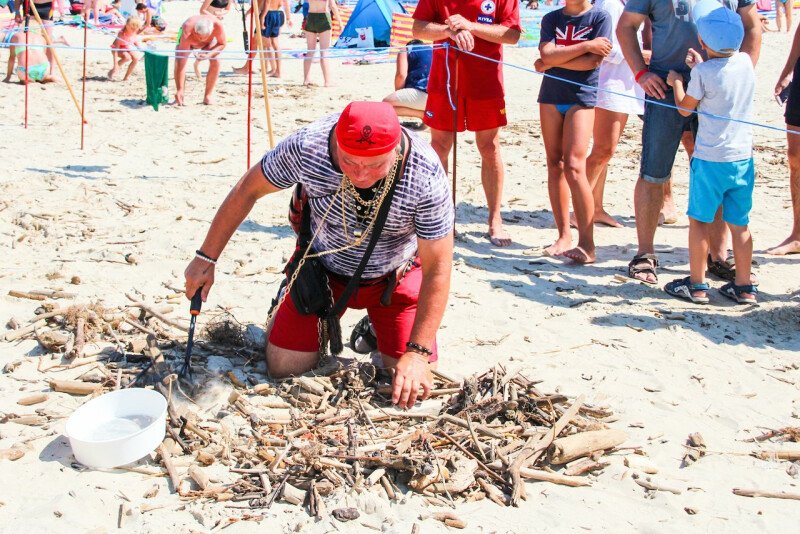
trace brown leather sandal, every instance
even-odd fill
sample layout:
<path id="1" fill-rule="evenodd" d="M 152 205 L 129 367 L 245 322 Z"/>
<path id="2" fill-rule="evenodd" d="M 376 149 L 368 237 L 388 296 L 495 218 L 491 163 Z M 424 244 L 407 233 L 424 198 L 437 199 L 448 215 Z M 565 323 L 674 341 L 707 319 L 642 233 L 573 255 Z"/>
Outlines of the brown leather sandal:
<path id="1" fill-rule="evenodd" d="M 634 256 L 628 265 L 628 277 L 652 286 L 657 285 L 658 279 L 656 270 L 659 265 L 659 263 L 656 255 L 652 253 L 645 253 Z M 656 280 L 651 281 L 636 275 L 641 275 L 644 274 L 652 274 Z"/>

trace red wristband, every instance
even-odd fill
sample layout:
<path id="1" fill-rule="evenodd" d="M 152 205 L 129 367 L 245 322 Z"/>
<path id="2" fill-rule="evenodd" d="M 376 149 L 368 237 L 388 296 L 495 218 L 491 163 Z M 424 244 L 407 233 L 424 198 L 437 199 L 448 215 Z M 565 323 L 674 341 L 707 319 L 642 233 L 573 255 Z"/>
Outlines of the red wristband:
<path id="1" fill-rule="evenodd" d="M 635 82 L 638 83 L 640 78 L 644 75 L 644 74 L 649 72 L 649 69 L 645 68 L 637 72 L 635 76 Z"/>

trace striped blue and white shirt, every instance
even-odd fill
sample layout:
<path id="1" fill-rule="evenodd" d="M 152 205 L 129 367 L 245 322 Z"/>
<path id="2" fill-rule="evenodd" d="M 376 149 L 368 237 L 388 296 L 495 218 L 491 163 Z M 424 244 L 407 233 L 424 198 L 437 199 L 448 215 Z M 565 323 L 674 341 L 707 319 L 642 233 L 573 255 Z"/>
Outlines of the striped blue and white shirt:
<path id="1" fill-rule="evenodd" d="M 449 184 L 438 157 L 429 144 L 411 132 L 407 132 L 411 141 L 411 148 L 403 176 L 397 184 L 385 226 L 362 275 L 363 279 L 377 278 L 395 270 L 417 253 L 417 239 L 434 240 L 447 236 L 453 230 L 454 212 Z M 334 114 L 312 123 L 289 136 L 264 155 L 261 163 L 262 171 L 267 180 L 278 188 L 287 189 L 300 182 L 309 198 L 312 232 L 316 232 L 329 205 L 334 203 L 313 245 L 315 251 L 331 250 L 348 245 L 355 240 L 353 229 L 361 228 L 357 221 L 354 200 L 344 193 L 344 214 L 350 236 L 345 237 L 342 222 L 342 193 L 336 194 L 343 178 L 342 173 L 333 166 L 329 150 L 329 136 L 340 114 Z M 370 240 L 367 236 L 359 246 L 321 257 L 322 264 L 329 270 L 343 276 L 353 276 Z"/>

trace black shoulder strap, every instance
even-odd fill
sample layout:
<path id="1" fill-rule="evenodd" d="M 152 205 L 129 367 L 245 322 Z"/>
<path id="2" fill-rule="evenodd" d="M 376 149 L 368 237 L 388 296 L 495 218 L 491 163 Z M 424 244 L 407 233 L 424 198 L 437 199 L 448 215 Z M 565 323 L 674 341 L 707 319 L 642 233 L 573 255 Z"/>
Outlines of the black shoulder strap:
<path id="1" fill-rule="evenodd" d="M 376 245 L 381 233 L 387 219 L 392 199 L 398 183 L 403 177 L 410 150 L 410 140 L 406 144 L 406 137 L 404 132 L 402 139 L 402 146 L 403 158 L 391 187 L 379 209 L 369 242 L 360 263 L 355 272 L 349 281 L 342 294 L 332 307 L 327 316 L 334 317 L 339 315 L 345 307 L 351 296 L 360 282 L 361 276 Z"/>

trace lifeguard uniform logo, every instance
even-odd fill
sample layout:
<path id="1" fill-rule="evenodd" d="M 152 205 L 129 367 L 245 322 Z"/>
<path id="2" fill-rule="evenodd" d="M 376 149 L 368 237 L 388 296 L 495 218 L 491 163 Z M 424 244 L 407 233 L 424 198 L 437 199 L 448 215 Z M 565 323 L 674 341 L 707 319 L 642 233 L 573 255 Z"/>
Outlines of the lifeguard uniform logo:
<path id="1" fill-rule="evenodd" d="M 481 14 L 477 16 L 477 23 L 492 24 L 494 23 L 494 14 L 496 10 L 496 3 L 492 0 L 486 0 L 480 4 Z"/>

